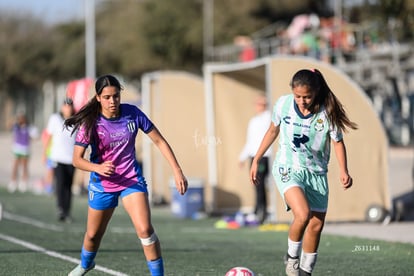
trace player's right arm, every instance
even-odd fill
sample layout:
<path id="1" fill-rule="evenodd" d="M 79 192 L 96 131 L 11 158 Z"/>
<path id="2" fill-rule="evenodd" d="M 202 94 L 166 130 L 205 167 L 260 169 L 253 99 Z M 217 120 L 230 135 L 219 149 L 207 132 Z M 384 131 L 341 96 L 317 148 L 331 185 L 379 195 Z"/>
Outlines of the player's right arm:
<path id="1" fill-rule="evenodd" d="M 263 138 L 259 148 L 252 162 L 251 168 L 250 171 L 250 180 L 252 184 L 256 185 L 257 183 L 256 175 L 257 175 L 258 164 L 260 160 L 264 155 L 271 145 L 275 140 L 279 134 L 280 129 L 280 125 L 276 125 L 272 122 L 271 122 L 269 127 Z"/>
<path id="2" fill-rule="evenodd" d="M 106 161 L 100 164 L 96 164 L 91 162 L 84 158 L 84 155 L 86 148 L 83 146 L 75 144 L 74 148 L 73 157 L 73 166 L 79 169 L 90 172 L 95 172 L 99 174 L 99 175 L 108 176 L 112 175 L 112 174 L 115 170 L 115 168 L 111 161 Z"/>

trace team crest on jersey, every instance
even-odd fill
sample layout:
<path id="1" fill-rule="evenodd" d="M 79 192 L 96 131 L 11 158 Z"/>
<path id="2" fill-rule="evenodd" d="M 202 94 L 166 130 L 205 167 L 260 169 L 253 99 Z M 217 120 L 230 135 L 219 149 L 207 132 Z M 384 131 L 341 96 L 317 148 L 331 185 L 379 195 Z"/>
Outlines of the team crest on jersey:
<path id="1" fill-rule="evenodd" d="M 282 182 L 286 182 L 290 180 L 290 176 L 291 168 L 281 167 L 279 167 L 279 170 L 280 178 Z"/>
<path id="2" fill-rule="evenodd" d="M 324 127 L 324 120 L 322 118 L 318 118 L 316 122 L 315 126 L 314 126 L 316 131 L 322 131 Z"/>
<path id="3" fill-rule="evenodd" d="M 134 121 L 128 121 L 127 126 L 129 132 L 134 132 L 136 128 L 135 123 Z"/>

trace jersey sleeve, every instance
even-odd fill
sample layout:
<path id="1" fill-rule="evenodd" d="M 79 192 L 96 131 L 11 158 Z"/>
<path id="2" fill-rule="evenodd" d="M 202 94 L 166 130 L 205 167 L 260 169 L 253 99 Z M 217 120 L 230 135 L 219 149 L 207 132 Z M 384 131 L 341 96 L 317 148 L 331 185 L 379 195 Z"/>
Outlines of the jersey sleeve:
<path id="1" fill-rule="evenodd" d="M 330 134 L 329 132 L 330 137 L 332 140 L 337 142 L 342 140 L 343 138 L 343 134 L 341 130 L 341 129 L 338 128 L 334 126 L 331 126 L 330 129 Z"/>
<path id="2" fill-rule="evenodd" d="M 90 143 L 90 139 L 87 134 L 85 129 L 84 126 L 82 126 L 77 130 L 75 140 L 75 145 L 78 145 L 83 147 L 87 147 Z"/>
<path id="3" fill-rule="evenodd" d="M 276 127 L 277 126 L 280 125 L 281 119 L 281 108 L 280 106 L 282 101 L 281 99 L 283 98 L 279 98 L 274 105 L 272 113 L 272 121 Z"/>
<path id="4" fill-rule="evenodd" d="M 138 115 L 137 118 L 137 122 L 139 127 L 143 132 L 147 134 L 148 133 L 154 128 L 154 124 L 152 122 L 147 116 L 146 114 L 139 109 L 137 108 Z"/>

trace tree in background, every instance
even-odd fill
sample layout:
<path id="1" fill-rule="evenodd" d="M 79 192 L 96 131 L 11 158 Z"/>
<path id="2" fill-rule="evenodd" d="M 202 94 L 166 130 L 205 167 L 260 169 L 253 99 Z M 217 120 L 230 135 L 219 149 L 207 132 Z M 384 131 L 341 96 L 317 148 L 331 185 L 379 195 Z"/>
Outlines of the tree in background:
<path id="1" fill-rule="evenodd" d="M 24 112 L 27 116 L 30 124 L 34 123 L 32 119 L 39 94 L 39 85 L 44 82 L 46 76 L 51 73 L 50 62 L 52 54 L 48 44 L 48 38 L 51 33 L 49 29 L 45 28 L 41 21 L 26 15 L 11 16 L 7 15 L 0 15 L 0 22 L 0 108 L 2 120 L 0 122 L 0 130 L 7 128 L 7 124 L 14 119 L 14 115 L 18 112 Z M 2 113 L 8 110 L 11 111 L 6 114 Z"/>
<path id="2" fill-rule="evenodd" d="M 124 0 L 122 1 L 97 1 L 96 17 L 96 48 L 97 74 L 110 73 L 120 74 L 128 80 L 138 80 L 142 74 L 149 71 L 166 69 L 171 70 L 184 70 L 201 74 L 203 59 L 203 0 L 168 0 Z M 45 81 L 62 82 L 84 77 L 85 73 L 85 29 L 84 22 L 70 22 L 52 26 L 46 26 L 38 19 L 25 15 L 12 15 L 0 14 L 0 93 L 14 99 L 25 96 L 28 91 L 40 91 Z M 231 43 L 238 35 L 249 35 L 275 22 L 282 21 L 288 23 L 296 15 L 302 13 L 326 13 L 331 1 L 301 0 L 231 0 L 221 1 L 215 0 L 212 25 L 214 37 L 214 46 Z M 403 24 L 404 28 L 395 29 L 398 33 L 397 39 L 412 39 L 414 27 L 413 22 L 414 0 L 379 0 L 375 2 L 363 1 L 363 6 L 356 6 L 342 14 L 356 24 L 375 22 L 379 26 L 386 25 L 394 20 Z"/>

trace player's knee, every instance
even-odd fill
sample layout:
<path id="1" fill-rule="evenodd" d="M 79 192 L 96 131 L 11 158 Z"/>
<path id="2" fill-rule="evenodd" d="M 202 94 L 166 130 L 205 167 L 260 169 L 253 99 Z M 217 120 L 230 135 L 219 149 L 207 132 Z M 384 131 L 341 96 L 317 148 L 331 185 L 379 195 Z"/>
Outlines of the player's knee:
<path id="1" fill-rule="evenodd" d="M 95 232 L 91 233 L 93 232 L 86 232 L 85 237 L 85 239 L 89 241 L 91 243 L 95 244 L 99 244 L 102 238 L 103 234 L 104 233 Z"/>
<path id="2" fill-rule="evenodd" d="M 155 232 L 153 232 L 149 237 L 145 238 L 139 237 L 140 240 L 142 245 L 144 246 L 148 246 L 153 244 L 157 242 L 158 240 L 158 238 Z"/>
<path id="3" fill-rule="evenodd" d="M 319 221 L 311 220 L 308 225 L 308 231 L 312 231 L 311 232 L 316 234 L 321 233 L 324 225 L 323 221 Z"/>
<path id="4" fill-rule="evenodd" d="M 299 212 L 295 213 L 294 219 L 296 223 L 303 225 L 308 225 L 308 224 L 310 220 L 311 214 L 309 210 L 309 212 L 303 211 L 301 212 Z"/>
<path id="5" fill-rule="evenodd" d="M 143 225 L 139 227 L 136 227 L 136 233 L 138 236 L 139 237 L 148 237 L 152 235 L 155 231 L 151 224 L 150 224 L 143 226 Z"/>

